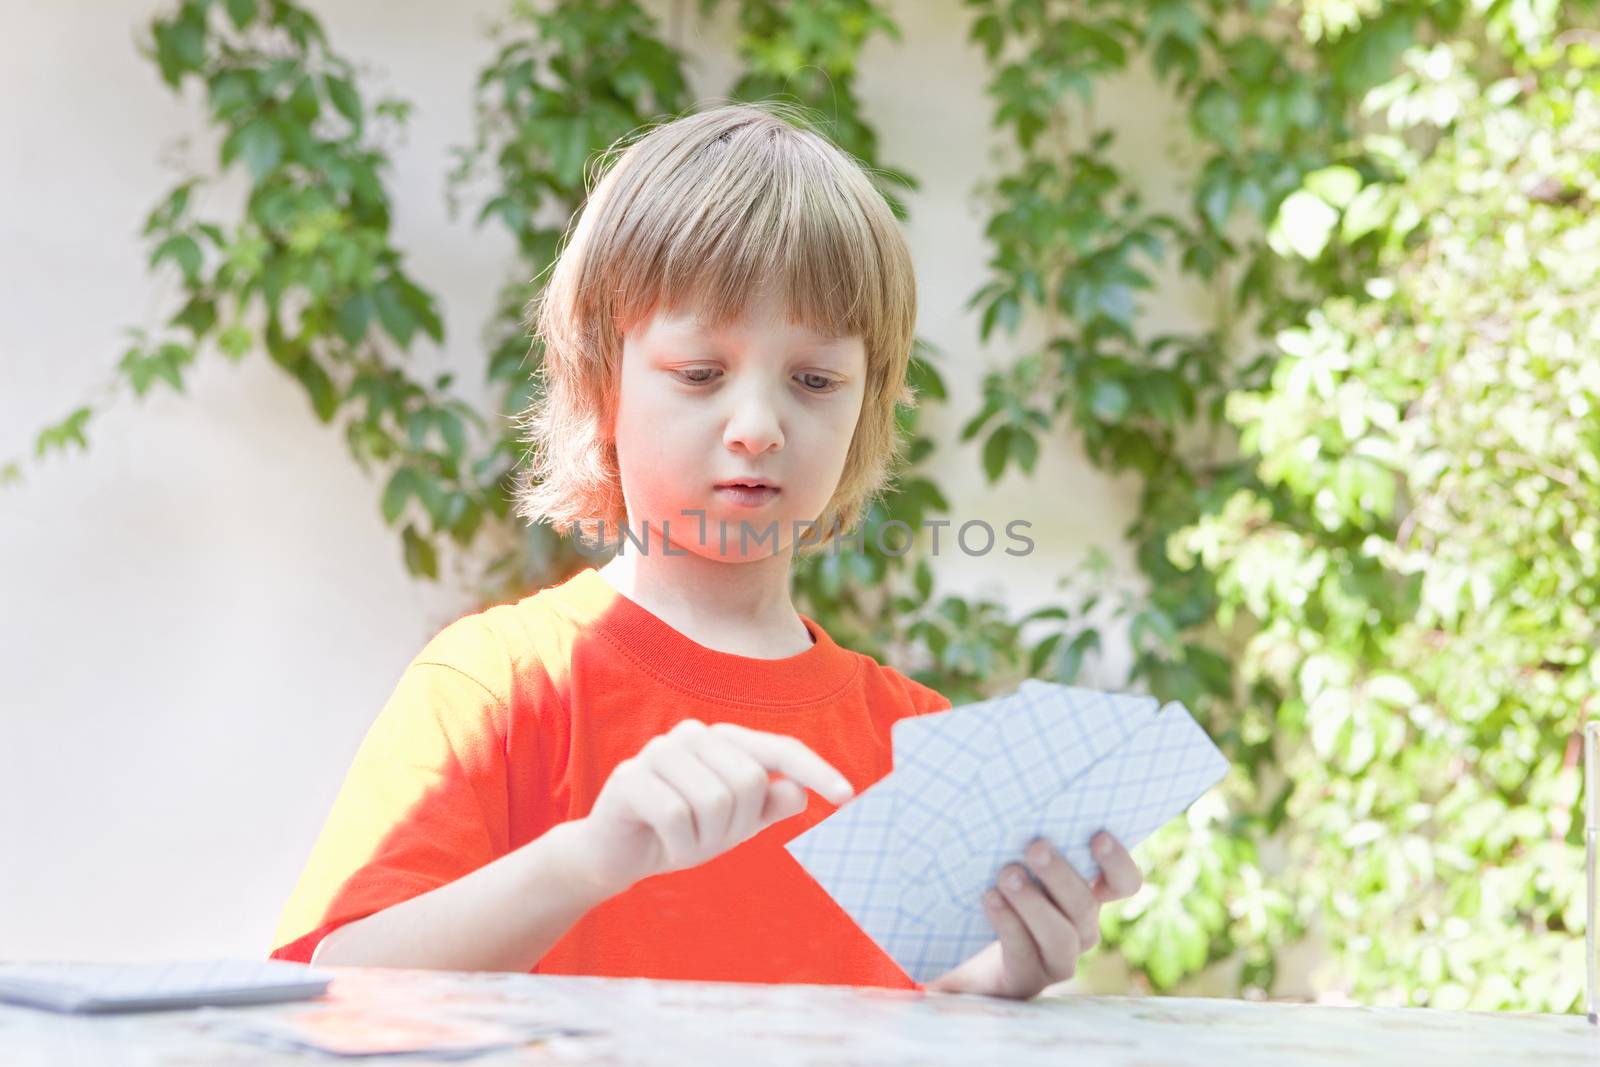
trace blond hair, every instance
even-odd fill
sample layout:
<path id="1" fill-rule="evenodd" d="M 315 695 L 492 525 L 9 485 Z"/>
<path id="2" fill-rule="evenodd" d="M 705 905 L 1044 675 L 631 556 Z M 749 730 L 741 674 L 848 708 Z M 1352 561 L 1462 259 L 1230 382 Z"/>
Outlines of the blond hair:
<path id="1" fill-rule="evenodd" d="M 860 522 L 874 495 L 886 488 L 903 449 L 896 408 L 915 400 L 906 380 L 914 334 L 916 293 L 911 256 L 888 204 L 872 185 L 863 165 L 771 102 L 721 105 L 656 125 L 630 144 L 619 142 L 597 160 L 603 168 L 616 155 L 581 211 L 542 291 L 529 302 L 527 322 L 543 354 L 534 401 L 518 420 L 531 460 L 516 480 L 516 513 L 532 521 L 544 520 L 563 533 L 586 530 L 597 519 L 613 530 L 626 519 L 615 448 L 603 431 L 615 407 L 623 335 L 657 310 L 690 311 L 714 328 L 738 320 L 756 293 L 775 286 L 791 321 L 829 336 L 861 336 L 866 354 L 866 393 L 839 483 L 819 521 L 819 545 Z"/>

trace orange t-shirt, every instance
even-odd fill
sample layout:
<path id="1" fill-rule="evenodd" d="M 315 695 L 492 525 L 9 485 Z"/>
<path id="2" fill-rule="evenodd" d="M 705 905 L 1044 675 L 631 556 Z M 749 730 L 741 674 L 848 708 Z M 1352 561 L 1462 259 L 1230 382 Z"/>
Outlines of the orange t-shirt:
<path id="1" fill-rule="evenodd" d="M 318 942 L 333 929 L 453 881 L 589 811 L 614 767 L 685 717 L 795 736 L 843 773 L 858 793 L 891 770 L 891 725 L 900 718 L 950 708 L 945 697 L 864 655 L 844 649 L 804 615 L 815 644 L 798 655 L 773 661 L 706 649 L 618 592 L 592 568 L 537 594 L 463 617 L 441 630 L 412 661 L 362 743 L 277 927 L 271 958 L 308 962 Z M 836 807 L 807 789 L 808 808 L 698 867 L 647 878 L 584 914 L 532 969 L 536 973 L 917 987 L 782 847 Z"/>

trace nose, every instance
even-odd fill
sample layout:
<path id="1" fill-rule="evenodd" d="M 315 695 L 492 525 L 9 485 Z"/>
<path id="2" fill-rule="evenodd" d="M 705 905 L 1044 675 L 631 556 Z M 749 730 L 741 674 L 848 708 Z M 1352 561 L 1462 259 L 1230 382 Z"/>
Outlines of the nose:
<path id="1" fill-rule="evenodd" d="M 754 455 L 783 448 L 784 438 L 778 408 L 763 387 L 753 385 L 734 396 L 734 406 L 727 419 L 723 440 L 729 449 L 743 449 Z"/>

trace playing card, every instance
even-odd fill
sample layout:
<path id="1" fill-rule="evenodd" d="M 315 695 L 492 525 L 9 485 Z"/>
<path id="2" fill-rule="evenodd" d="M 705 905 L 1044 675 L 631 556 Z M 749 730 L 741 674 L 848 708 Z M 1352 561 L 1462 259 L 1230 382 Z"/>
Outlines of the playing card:
<path id="1" fill-rule="evenodd" d="M 1179 814 L 1226 773 L 1227 761 L 1179 703 L 1154 713 L 1154 700 L 1034 682 L 1003 698 L 899 722 L 894 726 L 895 763 L 892 773 L 788 845 L 797 859 L 883 949 L 919 981 L 928 981 L 957 965 L 995 939 L 980 898 L 1006 863 L 1020 860 L 1026 844 L 1044 836 L 1090 881 L 1099 873 L 1087 844 L 1103 828 L 1131 849 L 1167 820 Z"/>
<path id="2" fill-rule="evenodd" d="M 329 973 L 286 961 L 231 958 L 206 958 L 136 962 L 42 961 L 0 963 L 0 1002 L 12 1002 L 61 1012 L 100 1013 L 186 1008 L 215 1004 L 250 1004 L 314 998 L 322 994 L 333 979 Z"/>
<path id="3" fill-rule="evenodd" d="M 892 726 L 893 754 L 897 770 L 904 756 L 914 754 L 929 734 L 943 729 L 953 716 L 959 720 L 971 722 L 986 709 L 992 709 L 1010 697 L 992 699 L 963 706 L 957 709 L 914 716 L 899 720 Z M 1035 679 L 1026 679 L 1019 686 L 1017 693 L 1024 694 L 1061 687 Z"/>
<path id="4" fill-rule="evenodd" d="M 892 773 L 860 792 L 819 823 L 786 844 L 789 851 L 862 927 L 888 925 L 899 911 L 898 882 L 886 868 L 894 853 L 892 838 L 896 795 L 902 784 Z"/>
<path id="5" fill-rule="evenodd" d="M 938 846 L 954 829 L 958 803 L 996 739 L 988 715 L 1016 705 L 1009 697 L 965 705 L 959 709 L 902 719 L 892 726 L 894 772 L 862 792 L 817 826 L 789 843 L 790 850 L 851 914 L 898 910 L 898 881 L 883 870 L 885 862 L 914 867 L 918 874 L 934 857 Z M 915 802 L 900 804 L 901 796 L 914 795 Z"/>
<path id="6" fill-rule="evenodd" d="M 1008 863 L 1020 862 L 1027 844 L 1039 837 L 1051 841 L 1083 879 L 1092 882 L 1101 871 L 1089 851 L 1089 842 L 1102 828 L 1131 850 L 1165 822 L 1178 815 L 1225 775 L 1228 763 L 1180 703 L 1166 706 L 1126 741 L 1037 808 L 1025 804 L 1007 816 L 985 850 L 974 855 L 957 840 L 946 847 L 906 900 L 920 926 L 943 930 L 944 936 L 920 961 L 924 973 L 941 974 L 993 941 L 994 929 L 981 907 L 981 894 L 994 885 L 1000 870 Z"/>
<path id="7" fill-rule="evenodd" d="M 981 762 L 969 770 L 958 788 L 960 803 L 950 806 L 943 824 L 919 839 L 907 840 L 901 850 L 901 868 L 911 886 L 904 908 L 922 919 L 937 923 L 939 910 L 948 914 L 950 901 L 980 873 L 1011 858 L 1007 836 L 1000 831 L 1041 810 L 1053 796 L 1147 720 L 1156 705 L 1153 699 L 1130 698 L 1071 687 L 1034 683 L 995 703 L 1005 710 L 988 714 L 976 724 L 984 733 Z"/>
<path id="8" fill-rule="evenodd" d="M 987 760 L 965 790 L 971 801 L 960 808 L 959 843 L 946 840 L 938 845 L 944 857 L 969 855 L 978 866 L 994 861 L 1004 844 L 995 831 L 1042 809 L 1057 793 L 1149 722 L 1158 707 L 1155 699 L 1128 697 L 1072 687 L 1059 686 L 1016 695 L 1020 708 L 996 721 L 994 758 Z"/>
<path id="9" fill-rule="evenodd" d="M 895 796 L 911 798 L 909 803 L 894 805 L 887 813 L 893 824 L 894 840 L 885 842 L 894 852 L 897 867 L 920 871 L 934 858 L 941 843 L 958 830 L 959 806 L 968 794 L 971 780 L 985 762 L 993 758 L 993 746 L 998 742 L 993 718 L 1012 706 L 1001 700 L 989 700 L 950 711 L 899 720 L 892 729 L 894 761 Z"/>
<path id="10" fill-rule="evenodd" d="M 1030 680 L 1006 697 L 955 710 L 948 724 L 933 724 L 916 733 L 909 729 L 917 720 L 906 720 L 895 734 L 897 775 L 905 778 L 899 795 L 918 795 L 919 803 L 905 805 L 906 814 L 895 811 L 901 868 L 910 878 L 938 877 L 940 871 L 929 869 L 941 853 L 982 857 L 995 848 L 993 828 L 1005 824 L 1010 812 L 1045 800 L 1155 713 L 1156 701 Z M 898 748 L 904 738 L 914 747 L 902 757 Z"/>
<path id="11" fill-rule="evenodd" d="M 216 1012 L 205 1024 L 228 1035 L 260 1045 L 288 1050 L 308 1050 L 344 1057 L 408 1054 L 426 1054 L 435 1059 L 458 1059 L 492 1050 L 511 1048 L 552 1037 L 580 1032 L 541 1024 L 519 1025 L 496 1021 L 435 1014 L 425 1018 L 413 1012 L 381 1011 L 369 1005 L 334 1004 L 314 1009 L 276 1015 Z"/>
<path id="12" fill-rule="evenodd" d="M 949 720 L 947 711 L 897 721 L 892 728 L 895 771 L 856 795 L 823 821 L 789 842 L 787 847 L 839 904 L 856 919 L 888 925 L 901 910 L 898 873 L 884 868 L 897 862 L 901 848 L 916 847 L 917 834 L 940 840 L 941 791 L 976 770 L 978 754 L 963 747 L 978 743 L 984 732 L 982 713 L 997 700 L 962 707 L 962 716 L 945 728 L 906 742 L 908 726 L 925 727 L 927 720 Z M 916 803 L 902 805 L 899 798 L 908 791 L 919 795 Z M 936 742 L 924 757 L 920 742 L 931 739 Z M 932 860 L 933 852 L 927 851 L 923 861 Z M 911 845 L 900 839 L 912 834 Z"/>

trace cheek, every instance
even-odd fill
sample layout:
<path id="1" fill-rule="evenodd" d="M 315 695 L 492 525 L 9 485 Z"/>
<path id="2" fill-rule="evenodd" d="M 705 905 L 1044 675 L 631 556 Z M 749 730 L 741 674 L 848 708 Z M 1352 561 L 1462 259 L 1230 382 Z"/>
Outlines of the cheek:
<path id="1" fill-rule="evenodd" d="M 672 446 L 667 431 L 676 430 L 675 437 L 681 439 L 695 423 L 707 421 L 704 405 L 661 376 L 645 375 L 633 380 L 625 379 L 619 410 L 622 416 L 620 425 L 631 429 L 635 441 L 645 443 L 646 447 L 658 444 L 664 447 Z"/>
<path id="2" fill-rule="evenodd" d="M 614 431 L 619 455 L 625 454 L 636 463 L 649 464 L 652 456 L 672 446 L 673 441 L 665 429 L 682 420 L 675 419 L 671 396 L 658 387 L 644 368 L 625 364 L 619 384 Z"/>
<path id="3" fill-rule="evenodd" d="M 833 444 L 833 452 L 838 463 L 842 465 L 848 453 L 860 421 L 863 406 L 859 397 L 854 405 L 841 405 L 839 410 L 832 417 L 829 430 L 829 437 Z"/>
<path id="4" fill-rule="evenodd" d="M 670 399 L 646 394 L 636 394 L 619 406 L 620 417 L 616 440 L 618 461 L 624 490 L 637 505 L 648 510 L 670 507 L 692 478 L 692 473 L 701 466 L 699 459 L 706 451 L 705 443 L 696 444 L 692 430 Z"/>

